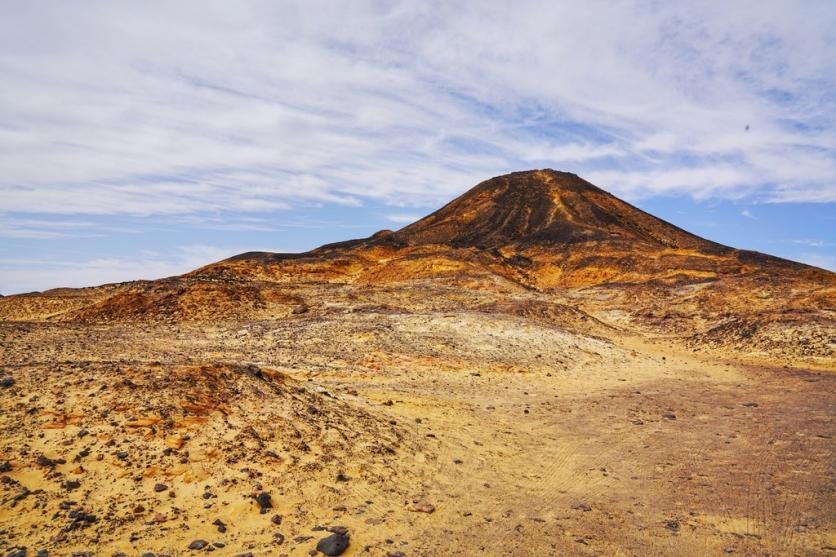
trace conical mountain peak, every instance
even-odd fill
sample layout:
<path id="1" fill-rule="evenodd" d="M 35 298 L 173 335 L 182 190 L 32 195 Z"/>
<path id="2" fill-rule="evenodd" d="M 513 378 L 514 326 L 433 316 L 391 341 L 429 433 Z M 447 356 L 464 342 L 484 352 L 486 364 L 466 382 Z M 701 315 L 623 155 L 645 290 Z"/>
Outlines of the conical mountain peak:
<path id="1" fill-rule="evenodd" d="M 481 183 L 437 211 L 387 237 L 387 241 L 409 245 L 446 244 L 457 247 L 496 248 L 506 246 L 526 247 L 534 245 L 557 246 L 591 242 L 631 241 L 678 248 L 718 249 L 717 245 L 702 239 L 644 212 L 571 173 L 546 169 L 517 172 L 495 177 Z"/>

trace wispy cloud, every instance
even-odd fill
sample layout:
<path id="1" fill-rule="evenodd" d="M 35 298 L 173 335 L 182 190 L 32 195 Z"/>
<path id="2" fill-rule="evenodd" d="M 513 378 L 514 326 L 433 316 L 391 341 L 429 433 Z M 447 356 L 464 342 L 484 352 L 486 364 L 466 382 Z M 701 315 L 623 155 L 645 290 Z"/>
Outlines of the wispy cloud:
<path id="1" fill-rule="evenodd" d="M 131 256 L 86 259 L 75 262 L 58 260 L 46 261 L 37 259 L 15 258 L 0 259 L 0 281 L 5 293 L 25 292 L 48 289 L 56 286 L 56 275 L 60 275 L 60 286 L 78 287 L 96 284 L 145 279 L 154 279 L 181 274 L 210 263 L 250 249 L 251 248 L 223 248 L 198 244 L 179 246 L 171 249 L 165 253 L 143 250 Z"/>
<path id="2" fill-rule="evenodd" d="M 256 212 L 314 203 L 358 204 L 369 198 L 395 205 L 431 205 L 489 175 L 532 166 L 551 166 L 581 171 L 619 193 L 635 197 L 664 193 L 735 197 L 754 196 L 775 201 L 836 201 L 836 140 L 834 136 L 836 57 L 831 31 L 836 23 L 836 8 L 832 2 L 735 2 L 721 5 L 687 4 L 520 2 L 503 6 L 483 3 L 373 2 L 285 4 L 253 1 L 237 4 L 195 2 L 89 3 L 79 6 L 56 1 L 7 5 L 0 27 L 0 63 L 4 84 L 0 92 L 0 205 L 8 212 L 153 215 L 224 211 Z"/>

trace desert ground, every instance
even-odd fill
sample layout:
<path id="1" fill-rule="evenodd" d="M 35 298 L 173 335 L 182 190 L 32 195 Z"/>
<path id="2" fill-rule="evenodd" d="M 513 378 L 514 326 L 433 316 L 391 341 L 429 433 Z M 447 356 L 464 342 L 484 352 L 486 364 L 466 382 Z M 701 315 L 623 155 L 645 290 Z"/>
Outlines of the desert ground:
<path id="1" fill-rule="evenodd" d="M 435 556 L 440 555 L 835 555 L 834 426 L 836 374 L 833 273 L 700 244 L 673 231 L 659 252 L 646 241 L 646 263 L 618 254 L 608 268 L 563 250 L 561 267 L 536 259 L 554 257 L 555 245 L 515 245 L 525 257 L 500 248 L 488 262 L 487 248 L 432 238 L 430 247 L 377 244 L 379 236 L 295 258 L 245 256 L 171 279 L 0 298 L 0 550 L 5 555 L 311 555 Z M 606 239 L 622 233 L 617 245 L 595 237 L 600 254 L 626 249 L 622 232 L 607 231 Z"/>

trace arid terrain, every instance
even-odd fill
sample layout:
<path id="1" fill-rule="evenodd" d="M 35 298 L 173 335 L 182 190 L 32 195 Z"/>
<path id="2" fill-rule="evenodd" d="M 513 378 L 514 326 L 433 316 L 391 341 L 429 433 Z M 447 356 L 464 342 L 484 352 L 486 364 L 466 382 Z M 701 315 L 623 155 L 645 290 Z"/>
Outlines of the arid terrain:
<path id="1" fill-rule="evenodd" d="M 340 555 L 380 556 L 493 555 L 836 555 L 833 419 L 836 402 L 836 273 L 710 242 L 636 209 L 572 174 L 543 169 L 489 179 L 424 219 L 405 227 L 299 254 L 246 253 L 173 278 L 1 297 L 0 302 L 0 551 L 4 555 L 276 555 Z"/>

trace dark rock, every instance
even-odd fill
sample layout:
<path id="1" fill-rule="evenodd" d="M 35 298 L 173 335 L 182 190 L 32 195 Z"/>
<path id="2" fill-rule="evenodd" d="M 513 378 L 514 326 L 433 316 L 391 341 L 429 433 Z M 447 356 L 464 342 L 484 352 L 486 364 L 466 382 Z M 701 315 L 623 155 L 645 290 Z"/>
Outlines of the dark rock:
<path id="1" fill-rule="evenodd" d="M 76 480 L 68 480 L 63 483 L 62 486 L 65 490 L 71 491 L 80 488 L 80 481 Z"/>
<path id="2" fill-rule="evenodd" d="M 48 550 L 44 549 L 40 549 L 36 554 L 35 557 L 48 557 L 49 553 L 48 554 Z"/>
<path id="3" fill-rule="evenodd" d="M 585 503 L 580 503 L 574 506 L 573 505 L 573 510 L 579 510 L 585 512 L 589 512 L 592 510 L 591 506 Z"/>
<path id="4" fill-rule="evenodd" d="M 234 555 L 233 557 L 253 557 L 253 553 L 251 552 L 245 552 L 247 553 L 242 553 Z"/>
<path id="5" fill-rule="evenodd" d="M 664 418 L 670 420 L 676 420 L 677 418 L 675 414 L 671 413 L 666 413 L 661 416 Z"/>
<path id="6" fill-rule="evenodd" d="M 209 545 L 207 541 L 200 539 L 192 541 L 188 546 L 188 549 L 195 550 L 199 550 L 203 549 Z"/>
<path id="7" fill-rule="evenodd" d="M 667 520 L 664 524 L 666 528 L 674 532 L 678 532 L 680 528 L 680 524 L 677 520 L 673 519 L 671 520 Z"/>
<path id="8" fill-rule="evenodd" d="M 328 556 L 339 556 L 346 550 L 349 544 L 349 536 L 345 533 L 344 534 L 336 533 L 322 539 L 317 543 L 316 550 Z"/>
<path id="9" fill-rule="evenodd" d="M 225 533 L 226 531 L 226 527 L 224 523 L 219 519 L 217 519 L 211 524 L 216 525 L 219 533 Z"/>
<path id="10" fill-rule="evenodd" d="M 336 479 L 337 482 L 345 482 L 349 481 L 349 478 L 342 472 L 341 472 L 337 474 Z"/>
<path id="11" fill-rule="evenodd" d="M 1 379 L 0 380 L 0 388 L 8 388 L 12 387 L 15 383 L 15 380 L 11 377 L 6 376 Z M 25 552 L 25 548 L 23 551 Z"/>
<path id="12" fill-rule="evenodd" d="M 273 507 L 270 493 L 265 492 L 261 492 L 255 497 L 260 509 L 260 514 L 266 514 L 268 509 Z"/>
<path id="13" fill-rule="evenodd" d="M 282 533 L 278 533 L 274 535 L 274 543 L 278 545 L 282 545 L 285 541 L 285 537 Z"/>
<path id="14" fill-rule="evenodd" d="M 120 451 L 116 453 L 117 458 L 121 460 L 126 460 L 128 457 L 128 452 L 126 451 Z"/>
<path id="15" fill-rule="evenodd" d="M 26 557 L 27 553 L 27 548 L 23 547 L 23 548 L 16 549 L 7 554 L 7 557 Z"/>
<path id="16" fill-rule="evenodd" d="M 5 461 L 1 463 L 0 464 L 0 473 L 4 473 L 9 472 L 13 469 L 10 463 L 11 462 Z"/>
<path id="17" fill-rule="evenodd" d="M 325 529 L 327 530 L 327 531 L 338 534 L 348 534 L 348 528 L 347 528 L 343 526 L 331 526 Z"/>
<path id="18" fill-rule="evenodd" d="M 68 513 L 68 515 L 72 520 L 70 524 L 64 529 L 67 531 L 72 531 L 80 528 L 82 529 L 89 526 L 97 521 L 97 517 L 94 515 L 81 510 L 73 510 Z"/>
<path id="19" fill-rule="evenodd" d="M 747 403 L 743 403 L 742 406 L 747 407 L 758 407 L 759 405 L 758 403 L 754 402 L 745 402 Z"/>
<path id="20" fill-rule="evenodd" d="M 271 521 L 272 523 L 277 525 L 281 525 L 283 517 L 280 515 L 276 514 L 271 517 Z"/>
<path id="21" fill-rule="evenodd" d="M 154 486 L 154 491 L 159 493 L 168 489 L 168 485 L 161 483 L 156 483 Z"/>

